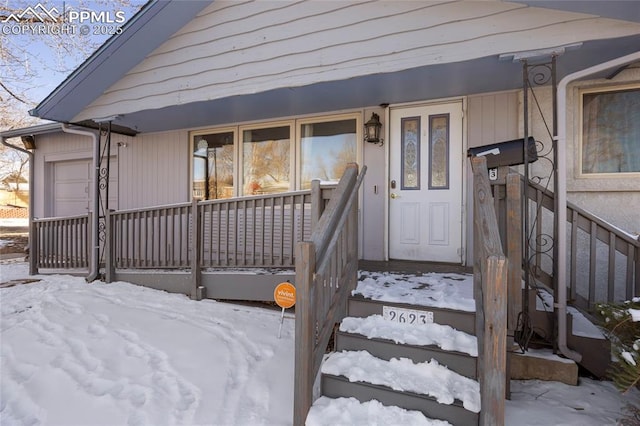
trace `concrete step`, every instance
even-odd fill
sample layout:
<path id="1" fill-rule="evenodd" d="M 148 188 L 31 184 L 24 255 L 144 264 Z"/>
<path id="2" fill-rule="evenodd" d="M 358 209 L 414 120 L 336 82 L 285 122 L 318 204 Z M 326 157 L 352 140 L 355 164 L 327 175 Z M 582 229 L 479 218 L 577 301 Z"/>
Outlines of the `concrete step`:
<path id="1" fill-rule="evenodd" d="M 368 299 L 358 295 L 349 298 L 347 311 L 349 316 L 354 317 L 367 317 L 371 315 L 383 315 L 383 306 L 389 306 L 422 311 L 433 313 L 433 319 L 436 324 L 448 325 L 456 329 L 475 336 L 475 312 L 469 312 L 440 308 L 416 305 L 406 303 L 388 302 Z"/>
<path id="2" fill-rule="evenodd" d="M 600 378 L 605 378 L 611 362 L 611 343 L 589 320 L 576 309 L 569 306 L 567 312 L 567 346 L 582 355 L 582 359 L 579 364 L 591 373 Z M 542 337 L 551 342 L 551 338 L 554 334 L 553 327 L 553 296 L 546 292 L 542 293 L 542 298 L 537 295 L 536 290 L 532 289 L 529 298 L 529 307 L 530 317 L 534 330 Z"/>

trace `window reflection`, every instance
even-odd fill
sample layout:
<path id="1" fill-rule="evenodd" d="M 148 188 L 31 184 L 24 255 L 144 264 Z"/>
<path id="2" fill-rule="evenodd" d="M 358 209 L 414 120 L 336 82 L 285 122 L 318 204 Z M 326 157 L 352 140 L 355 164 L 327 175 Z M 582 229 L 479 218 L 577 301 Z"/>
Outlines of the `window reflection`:
<path id="1" fill-rule="evenodd" d="M 222 133 L 217 133 L 198 135 L 194 137 L 193 168 L 193 197 L 200 200 L 229 198 L 233 196 L 233 132 L 226 132 Z"/>
<path id="2" fill-rule="evenodd" d="M 290 190 L 290 126 L 285 126 L 243 130 L 243 195 L 251 195 L 284 192 Z"/>
<path id="3" fill-rule="evenodd" d="M 319 179 L 324 182 L 337 182 L 343 174 L 348 163 L 356 162 L 357 149 L 356 138 L 356 119 L 344 120 L 304 124 L 300 126 L 301 136 L 301 189 L 310 189 L 310 182 L 314 179 Z"/>

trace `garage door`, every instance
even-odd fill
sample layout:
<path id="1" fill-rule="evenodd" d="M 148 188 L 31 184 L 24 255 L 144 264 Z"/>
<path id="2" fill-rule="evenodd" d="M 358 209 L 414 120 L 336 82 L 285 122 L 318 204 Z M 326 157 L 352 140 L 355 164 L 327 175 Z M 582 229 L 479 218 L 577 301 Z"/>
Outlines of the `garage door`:
<path id="1" fill-rule="evenodd" d="M 54 163 L 53 172 L 53 217 L 69 216 L 85 214 L 92 209 L 92 194 L 93 190 L 92 179 L 92 161 L 87 159 L 82 160 L 64 161 Z M 117 209 L 117 160 L 112 158 L 110 168 L 109 203 L 109 208 L 113 209 Z"/>

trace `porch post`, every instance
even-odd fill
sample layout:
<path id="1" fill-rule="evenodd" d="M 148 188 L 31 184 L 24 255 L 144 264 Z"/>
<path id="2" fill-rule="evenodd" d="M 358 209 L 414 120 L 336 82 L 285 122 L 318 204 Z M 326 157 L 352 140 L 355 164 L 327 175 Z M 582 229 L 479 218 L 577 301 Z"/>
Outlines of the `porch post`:
<path id="1" fill-rule="evenodd" d="M 113 237 L 112 214 L 111 216 L 112 211 L 110 209 L 106 209 L 105 214 L 105 228 L 106 232 L 105 239 L 105 283 L 112 283 L 115 276 L 114 259 L 113 253 L 114 245 Z"/>
<path id="2" fill-rule="evenodd" d="M 311 234 L 314 231 L 322 213 L 323 208 L 322 203 L 322 194 L 320 186 L 320 180 L 315 179 L 311 181 Z"/>
<path id="3" fill-rule="evenodd" d="M 37 275 L 39 271 L 38 269 L 40 253 L 39 252 L 40 248 L 39 241 L 38 225 L 33 221 L 32 213 L 30 211 L 29 236 L 29 275 Z M 28 208 L 33 209 L 33 204 Z"/>
<path id="4" fill-rule="evenodd" d="M 314 272 L 316 268 L 316 260 L 315 245 L 311 242 L 299 242 L 296 247 L 296 310 L 295 333 L 294 411 L 293 426 L 304 426 L 308 412 L 313 402 L 313 385 L 315 377 L 313 377 L 314 329 L 314 310 L 311 298 Z"/>
<path id="5" fill-rule="evenodd" d="M 191 210 L 192 214 L 192 223 L 191 230 L 192 228 L 191 249 L 192 253 L 191 260 L 191 275 L 192 283 L 190 295 L 190 298 L 194 300 L 200 300 L 205 296 L 202 294 L 201 281 L 200 254 L 201 237 L 201 222 L 198 207 L 198 201 L 195 197 L 192 202 Z"/>

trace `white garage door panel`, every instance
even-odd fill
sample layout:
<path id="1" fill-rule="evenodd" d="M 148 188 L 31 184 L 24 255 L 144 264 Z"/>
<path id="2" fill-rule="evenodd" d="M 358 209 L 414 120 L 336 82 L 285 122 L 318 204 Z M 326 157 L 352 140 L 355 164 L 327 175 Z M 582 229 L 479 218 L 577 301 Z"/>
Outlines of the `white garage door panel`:
<path id="1" fill-rule="evenodd" d="M 54 217 L 66 216 L 84 214 L 88 212 L 90 197 L 89 198 L 90 178 L 90 160 L 77 160 L 73 161 L 58 162 L 54 164 L 54 189 L 53 193 L 54 207 Z"/>
<path id="2" fill-rule="evenodd" d="M 57 217 L 79 215 L 85 214 L 92 209 L 92 196 L 94 189 L 92 182 L 92 160 L 87 159 L 79 160 L 57 162 L 53 164 L 53 187 L 52 196 L 53 216 Z M 112 158 L 110 166 L 109 193 L 109 209 L 117 209 L 118 168 L 116 159 Z"/>

